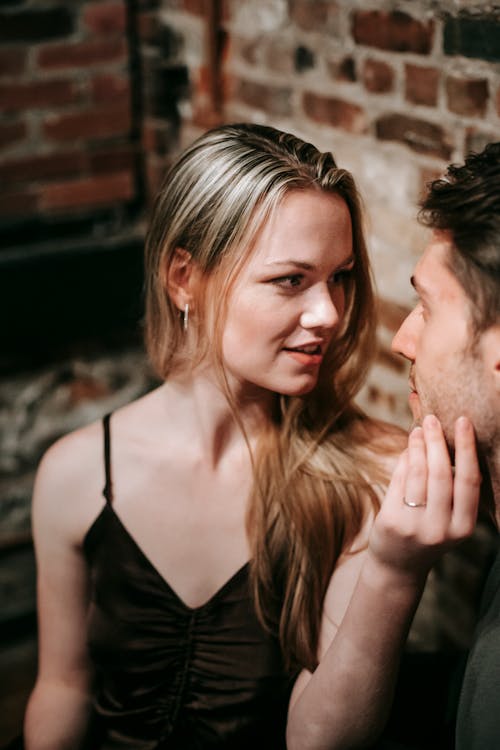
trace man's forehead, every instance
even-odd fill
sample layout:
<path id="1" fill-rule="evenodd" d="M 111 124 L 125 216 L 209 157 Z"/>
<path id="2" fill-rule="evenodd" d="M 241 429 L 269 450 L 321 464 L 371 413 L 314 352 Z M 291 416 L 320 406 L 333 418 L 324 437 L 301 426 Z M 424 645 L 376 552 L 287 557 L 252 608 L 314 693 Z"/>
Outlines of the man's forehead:
<path id="1" fill-rule="evenodd" d="M 419 294 L 426 294 L 430 296 L 447 295 L 463 297 L 464 293 L 458 280 L 451 270 L 453 259 L 454 248 L 451 236 L 448 232 L 440 231 L 432 234 L 421 258 L 415 268 L 412 280 Z"/>

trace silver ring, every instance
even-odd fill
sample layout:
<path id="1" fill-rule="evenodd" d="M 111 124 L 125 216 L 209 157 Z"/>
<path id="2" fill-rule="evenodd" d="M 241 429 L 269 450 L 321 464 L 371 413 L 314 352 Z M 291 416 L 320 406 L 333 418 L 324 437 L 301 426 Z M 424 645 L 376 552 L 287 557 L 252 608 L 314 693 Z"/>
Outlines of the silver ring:
<path id="1" fill-rule="evenodd" d="M 405 496 L 403 496 L 403 502 L 407 507 L 414 508 L 421 508 L 426 507 L 427 503 L 423 502 L 423 503 L 416 502 L 411 500 L 407 500 Z"/>

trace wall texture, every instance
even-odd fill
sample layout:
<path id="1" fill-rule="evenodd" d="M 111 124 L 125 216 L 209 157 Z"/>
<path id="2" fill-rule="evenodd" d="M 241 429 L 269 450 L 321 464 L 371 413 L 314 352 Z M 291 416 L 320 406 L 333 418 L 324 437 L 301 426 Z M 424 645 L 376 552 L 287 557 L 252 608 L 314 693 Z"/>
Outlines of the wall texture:
<path id="1" fill-rule="evenodd" d="M 438 176 L 449 161 L 460 161 L 468 151 L 480 149 L 489 141 L 500 139 L 500 4 L 490 2 L 411 0 L 237 0 L 218 3 L 220 26 L 207 48 L 204 13 L 207 4 L 190 0 L 163 0 L 154 15 L 163 33 L 176 40 L 175 59 L 189 70 L 190 97 L 181 104 L 181 142 L 187 142 L 218 118 L 228 122 L 246 120 L 270 124 L 298 134 L 335 155 L 339 164 L 352 170 L 365 200 L 370 249 L 379 295 L 380 323 L 380 355 L 362 399 L 370 411 L 408 426 L 405 365 L 389 351 L 391 336 L 411 304 L 410 272 L 425 243 L 425 232 L 415 221 L 417 205 L 427 182 Z M 212 77 L 217 76 L 221 98 L 214 104 L 211 88 Z"/>
<path id="2" fill-rule="evenodd" d="M 68 3 L 37 0 L 13 0 L 2 5 L 0 32 L 0 225 L 34 216 L 62 217 L 104 208 L 117 214 L 132 202 L 145 206 L 153 196 L 174 153 L 216 123 L 246 120 L 270 124 L 293 132 L 334 153 L 339 164 L 352 170 L 364 197 L 369 245 L 377 284 L 380 316 L 378 359 L 360 400 L 370 412 L 408 427 L 406 364 L 390 352 L 391 337 L 411 305 L 409 276 L 425 242 L 425 232 L 415 221 L 417 203 L 427 182 L 440 174 L 448 161 L 460 161 L 468 151 L 500 138 L 500 4 L 478 0 L 105 0 Z M 134 348 L 110 355 L 103 344 L 101 351 L 81 355 L 72 348 L 54 364 L 10 373 L 0 379 L 1 435 L 0 491 L 0 549 L 29 538 L 29 503 L 35 467 L 45 446 L 61 434 L 152 387 L 142 354 Z M 482 554 L 474 542 L 459 562 L 442 565 L 456 583 L 445 591 L 444 628 L 455 642 L 465 641 L 472 621 L 469 609 L 461 610 L 461 592 L 476 585 Z M 0 578 L 0 598 L 16 609 L 13 579 L 6 567 Z M 32 589 L 19 605 L 20 609 L 33 607 Z M 427 643 L 435 637 L 426 624 L 421 630 Z M 441 599 L 439 577 L 429 596 Z M 109 219 L 98 232 L 114 230 Z"/>

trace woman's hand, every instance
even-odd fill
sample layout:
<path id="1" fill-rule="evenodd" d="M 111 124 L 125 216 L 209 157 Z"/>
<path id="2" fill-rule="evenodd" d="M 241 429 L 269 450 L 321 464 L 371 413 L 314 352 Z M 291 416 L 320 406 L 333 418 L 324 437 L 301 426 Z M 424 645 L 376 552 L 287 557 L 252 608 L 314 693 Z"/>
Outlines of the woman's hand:
<path id="1" fill-rule="evenodd" d="M 413 429 L 409 437 L 407 450 L 401 455 L 370 536 L 369 553 L 379 563 L 409 577 L 425 577 L 437 558 L 448 548 L 472 534 L 476 523 L 481 479 L 472 424 L 466 417 L 460 417 L 455 424 L 455 468 L 452 467 L 448 450 L 440 423 L 434 415 L 427 415 L 423 421 L 423 426 Z"/>

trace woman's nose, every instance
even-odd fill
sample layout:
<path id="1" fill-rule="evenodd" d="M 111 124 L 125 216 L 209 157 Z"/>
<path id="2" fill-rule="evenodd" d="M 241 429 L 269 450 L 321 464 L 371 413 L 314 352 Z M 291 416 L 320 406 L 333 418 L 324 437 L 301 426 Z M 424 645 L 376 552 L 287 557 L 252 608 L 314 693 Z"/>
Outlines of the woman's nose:
<path id="1" fill-rule="evenodd" d="M 340 319 L 339 310 L 332 297 L 331 290 L 327 287 L 324 289 L 315 291 L 315 293 L 310 295 L 307 300 L 307 304 L 301 314 L 300 323 L 303 328 L 310 329 L 316 328 L 331 329 L 337 325 Z"/>

